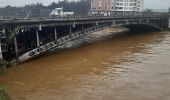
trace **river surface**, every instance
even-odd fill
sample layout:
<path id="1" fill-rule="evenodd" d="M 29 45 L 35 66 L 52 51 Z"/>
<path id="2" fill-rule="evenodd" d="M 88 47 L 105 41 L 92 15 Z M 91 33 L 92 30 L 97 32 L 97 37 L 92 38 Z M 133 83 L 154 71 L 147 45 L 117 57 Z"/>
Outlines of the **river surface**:
<path id="1" fill-rule="evenodd" d="M 7 69 L 6 73 L 0 76 L 0 84 L 3 84 L 7 89 L 9 94 L 13 100 L 170 100 L 170 32 L 155 32 L 151 33 L 135 33 L 133 34 L 127 33 L 110 36 L 106 39 L 100 41 L 88 43 L 79 47 L 67 49 L 51 54 L 47 54 L 38 58 L 14 67 Z"/>

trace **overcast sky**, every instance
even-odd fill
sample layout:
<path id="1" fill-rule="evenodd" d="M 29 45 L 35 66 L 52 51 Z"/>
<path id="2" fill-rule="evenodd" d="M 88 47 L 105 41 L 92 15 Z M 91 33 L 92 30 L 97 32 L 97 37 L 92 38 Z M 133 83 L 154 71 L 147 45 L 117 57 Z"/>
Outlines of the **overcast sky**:
<path id="1" fill-rule="evenodd" d="M 22 6 L 26 4 L 36 3 L 41 2 L 46 5 L 47 5 L 54 1 L 55 2 L 59 1 L 57 0 L 0 0 L 0 7 L 3 7 L 7 5 L 18 6 Z M 145 6 L 145 8 L 158 9 L 167 9 L 170 5 L 170 0 L 145 0 L 144 8 Z"/>

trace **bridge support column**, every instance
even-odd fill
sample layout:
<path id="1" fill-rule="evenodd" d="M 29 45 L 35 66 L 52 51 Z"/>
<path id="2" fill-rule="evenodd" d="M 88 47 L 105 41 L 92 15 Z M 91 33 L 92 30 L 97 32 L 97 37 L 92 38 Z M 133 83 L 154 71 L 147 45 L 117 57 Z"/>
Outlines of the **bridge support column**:
<path id="1" fill-rule="evenodd" d="M 129 20 L 126 20 L 126 24 L 129 24 Z"/>
<path id="2" fill-rule="evenodd" d="M 15 35 L 14 40 L 15 52 L 15 57 L 16 55 L 15 59 L 17 64 L 20 64 L 20 61 L 18 57 L 19 56 L 18 49 L 18 45 L 16 36 Z"/>
<path id="3" fill-rule="evenodd" d="M 84 26 L 82 24 L 82 33 L 84 33 Z"/>
<path id="4" fill-rule="evenodd" d="M 75 21 L 73 24 L 73 28 L 75 28 Z"/>
<path id="5" fill-rule="evenodd" d="M 71 36 L 72 32 L 72 25 L 70 25 L 69 34 L 70 36 L 68 37 L 72 38 L 72 34 Z M 67 40 L 67 39 L 66 38 L 66 40 Z"/>
<path id="6" fill-rule="evenodd" d="M 72 31 L 72 26 L 70 26 L 69 32 L 71 35 Z"/>
<path id="7" fill-rule="evenodd" d="M 57 31 L 55 27 L 55 39 L 56 41 L 58 37 L 57 36 Z"/>
<path id="8" fill-rule="evenodd" d="M 147 23 L 149 23 L 149 19 L 147 19 Z"/>
<path id="9" fill-rule="evenodd" d="M 116 27 L 115 26 L 115 20 L 113 20 L 112 26 Z"/>
<path id="10" fill-rule="evenodd" d="M 39 34 L 39 32 L 37 28 L 36 33 L 37 43 L 37 47 L 41 46 L 40 45 Z"/>
<path id="11" fill-rule="evenodd" d="M 142 19 L 139 19 L 139 23 L 141 24 L 142 23 Z"/>
<path id="12" fill-rule="evenodd" d="M 0 45 L 0 59 L 3 59 L 2 53 L 1 42 Z"/>

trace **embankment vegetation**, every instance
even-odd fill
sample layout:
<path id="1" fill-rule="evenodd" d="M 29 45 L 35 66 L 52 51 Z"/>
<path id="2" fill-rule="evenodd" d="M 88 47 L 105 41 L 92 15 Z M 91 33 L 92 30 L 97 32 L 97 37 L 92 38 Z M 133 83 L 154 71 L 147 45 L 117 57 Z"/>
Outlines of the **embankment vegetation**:
<path id="1" fill-rule="evenodd" d="M 7 91 L 4 86 L 0 85 L 0 100 L 11 100 L 9 96 L 7 95 Z"/>
<path id="2" fill-rule="evenodd" d="M 4 73 L 5 69 L 6 69 L 7 61 L 6 61 L 2 59 L 0 59 L 0 74 Z"/>

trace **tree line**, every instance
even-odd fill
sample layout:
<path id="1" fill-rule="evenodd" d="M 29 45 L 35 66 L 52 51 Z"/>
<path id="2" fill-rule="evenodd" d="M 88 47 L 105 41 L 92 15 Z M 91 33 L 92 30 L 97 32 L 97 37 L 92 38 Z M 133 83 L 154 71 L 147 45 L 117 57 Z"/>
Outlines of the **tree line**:
<path id="1" fill-rule="evenodd" d="M 23 6 L 24 7 L 17 7 L 7 6 L 3 8 L 0 8 L 0 17 L 13 17 L 20 18 L 29 17 L 33 18 L 44 17 L 48 17 L 50 13 L 53 9 L 63 7 L 63 10 L 66 11 L 73 11 L 77 16 L 81 15 L 83 16 L 87 15 L 90 9 L 90 2 L 89 2 L 90 0 L 71 1 L 65 0 L 64 1 L 60 1 L 56 3 L 57 2 L 53 2 L 47 6 L 46 6 L 41 3 L 36 3 L 35 5 L 35 3 Z"/>

